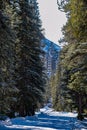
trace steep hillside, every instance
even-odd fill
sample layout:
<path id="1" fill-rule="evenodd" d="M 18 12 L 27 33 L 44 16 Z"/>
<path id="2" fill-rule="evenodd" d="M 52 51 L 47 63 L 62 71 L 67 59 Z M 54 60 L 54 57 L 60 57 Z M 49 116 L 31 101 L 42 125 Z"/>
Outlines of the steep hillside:
<path id="1" fill-rule="evenodd" d="M 45 58 L 44 56 L 45 66 L 46 67 L 48 76 L 50 76 L 55 73 L 55 70 L 56 72 L 58 62 L 60 50 L 61 50 L 60 46 L 59 46 L 51 41 L 45 38 L 43 38 L 41 42 L 42 43 L 42 47 L 45 52 Z"/>

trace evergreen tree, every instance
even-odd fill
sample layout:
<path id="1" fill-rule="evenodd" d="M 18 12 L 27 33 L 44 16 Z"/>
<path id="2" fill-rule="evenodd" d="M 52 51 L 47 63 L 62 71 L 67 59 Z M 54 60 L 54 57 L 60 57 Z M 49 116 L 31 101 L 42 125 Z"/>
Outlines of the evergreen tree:
<path id="1" fill-rule="evenodd" d="M 41 43 L 41 35 L 42 37 L 41 30 L 41 22 L 39 16 L 39 12 L 38 5 L 36 0 L 29 0 L 31 1 L 25 0 L 26 1 L 20 0 L 19 1 L 13 0 L 8 0 L 4 1 L 0 0 L 0 29 L 1 27 L 0 34 L 0 49 L 1 47 L 0 56 L 0 73 L 1 71 L 0 80 L 0 93 L 1 91 L 0 98 L 0 113 L 4 113 L 6 114 L 9 110 L 11 115 L 11 111 L 14 111 L 13 114 L 17 110 L 21 116 L 30 115 L 34 115 L 35 111 L 39 106 L 43 104 L 44 100 L 43 92 L 44 93 L 45 92 L 45 88 L 44 87 L 46 82 L 43 64 L 41 57 L 42 57 L 43 53 L 40 43 Z M 15 96 L 15 92 L 17 93 Z"/>
<path id="2" fill-rule="evenodd" d="M 62 71 L 65 67 L 65 72 L 69 72 L 67 74 L 67 76 L 63 75 L 67 80 L 64 82 L 67 83 L 65 88 L 67 88 L 67 89 L 62 89 L 62 86 L 61 88 L 62 92 L 64 90 L 64 92 L 65 94 L 67 92 L 69 96 L 68 98 L 65 98 L 66 100 L 70 98 L 70 103 L 72 107 L 72 109 L 77 109 L 78 113 L 78 118 L 81 119 L 83 118 L 82 113 L 83 113 L 86 108 L 87 110 L 86 101 L 87 103 L 86 98 L 87 92 L 86 94 L 87 89 L 86 84 L 86 66 L 87 62 L 86 58 L 87 54 L 86 50 L 87 42 L 86 44 L 87 38 L 86 39 L 87 24 L 87 17 L 86 19 L 87 13 L 86 9 L 87 7 L 87 2 L 83 0 L 70 0 L 69 2 L 68 0 L 66 4 L 62 6 L 63 10 L 66 12 L 67 16 L 67 22 L 65 26 L 63 28 L 64 39 L 62 40 L 68 43 L 67 45 L 67 49 L 62 61 L 60 61 L 63 65 L 63 66 L 61 65 L 62 70 L 61 71 L 62 74 Z M 63 51 L 65 47 L 64 45 L 63 49 Z M 64 96 L 64 94 L 63 93 L 63 98 Z M 63 82 L 62 80 L 61 83 Z M 61 81 L 61 78 L 60 79 Z"/>
<path id="3" fill-rule="evenodd" d="M 14 41 L 13 34 L 10 27 L 8 26 L 9 24 L 7 23 L 10 23 L 7 15 L 5 15 L 5 1 L 0 1 L 0 113 L 5 114 L 9 111 L 11 111 L 11 105 L 13 101 L 14 103 L 14 97 L 13 95 L 15 94 L 16 90 L 14 76 L 14 47 L 15 45 Z"/>
<path id="4" fill-rule="evenodd" d="M 17 82 L 17 86 L 20 91 L 18 97 L 18 105 L 20 115 L 24 116 L 27 115 L 33 115 L 36 109 L 37 107 L 38 109 L 38 104 L 42 102 L 43 100 L 43 96 L 45 80 L 44 75 L 43 69 L 43 65 L 41 60 L 41 56 L 42 54 L 40 42 L 41 42 L 41 37 L 40 39 L 41 31 L 41 22 L 39 18 L 39 13 L 38 9 L 37 2 L 33 0 L 34 1 L 30 1 L 26 0 L 24 1 L 20 0 L 19 2 L 19 6 L 21 11 L 19 15 L 20 16 L 20 20 L 17 37 L 19 38 L 19 45 L 21 45 L 20 53 L 20 57 L 21 61 L 19 66 L 18 69 L 19 76 L 20 76 Z"/>

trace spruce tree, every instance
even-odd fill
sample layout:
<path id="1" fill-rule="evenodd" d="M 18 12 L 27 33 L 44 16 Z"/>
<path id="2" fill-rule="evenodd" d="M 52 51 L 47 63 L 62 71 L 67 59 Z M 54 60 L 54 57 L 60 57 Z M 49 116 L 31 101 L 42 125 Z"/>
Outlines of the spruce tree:
<path id="1" fill-rule="evenodd" d="M 14 47 L 15 45 L 13 36 L 14 36 L 9 25 L 10 23 L 8 16 L 8 15 L 5 14 L 5 6 L 6 8 L 5 3 L 6 5 L 5 1 L 0 1 L 0 112 L 1 114 L 5 114 L 11 111 L 11 105 L 13 101 L 14 103 L 14 98 L 13 94 L 14 95 L 16 91 L 15 83 L 14 74 Z"/>
<path id="2" fill-rule="evenodd" d="M 19 45 L 21 45 L 20 52 L 20 60 L 21 58 L 20 64 L 18 68 L 18 71 L 19 77 L 17 81 L 17 86 L 20 92 L 19 91 L 18 100 L 18 110 L 21 116 L 29 115 L 33 115 L 36 109 L 37 107 L 38 109 L 38 104 L 40 104 L 43 100 L 43 93 L 45 89 L 44 88 L 45 81 L 43 69 L 43 64 L 41 60 L 41 58 L 42 52 L 40 42 L 41 44 L 41 22 L 39 18 L 39 13 L 37 3 L 36 1 L 20 0 L 19 2 L 19 6 L 21 11 L 19 14 L 20 18 L 20 22 L 18 26 L 19 26 L 17 36 L 19 40 Z"/>
<path id="3" fill-rule="evenodd" d="M 87 109 L 86 102 L 87 89 L 86 84 L 86 66 L 87 62 L 86 58 L 87 54 L 86 50 L 87 42 L 86 32 L 87 32 L 87 12 L 86 10 L 87 6 L 87 2 L 83 0 L 69 0 L 71 1 L 67 1 L 67 2 L 65 5 L 61 6 L 66 13 L 67 15 L 67 22 L 65 26 L 64 26 L 62 31 L 63 31 L 64 36 L 63 41 L 67 42 L 67 50 L 61 63 L 63 63 L 63 67 L 62 65 L 61 67 L 65 68 L 66 73 L 68 69 L 68 75 L 66 76 L 68 80 L 67 85 L 65 88 L 69 89 L 67 90 L 69 91 L 65 90 L 64 91 L 65 94 L 67 91 L 70 96 L 71 101 L 70 101 L 72 108 L 73 109 L 77 109 L 78 113 L 78 117 L 79 119 L 83 119 L 83 117 L 82 113 Z M 63 51 L 65 47 L 64 45 L 63 49 Z M 69 99 L 68 97 L 66 100 Z"/>

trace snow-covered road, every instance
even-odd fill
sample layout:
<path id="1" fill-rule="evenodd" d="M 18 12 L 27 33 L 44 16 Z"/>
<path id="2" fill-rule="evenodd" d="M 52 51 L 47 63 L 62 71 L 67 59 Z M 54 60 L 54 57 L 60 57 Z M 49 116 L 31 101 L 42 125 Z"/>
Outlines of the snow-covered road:
<path id="1" fill-rule="evenodd" d="M 87 130 L 87 120 L 82 121 L 84 122 L 77 121 L 76 116 L 76 114 L 64 112 L 57 112 L 52 109 L 46 107 L 46 108 L 41 109 L 39 113 L 38 111 L 35 116 L 31 117 L 19 117 L 9 120 L 6 121 L 1 123 L 1 125 L 0 130 Z"/>

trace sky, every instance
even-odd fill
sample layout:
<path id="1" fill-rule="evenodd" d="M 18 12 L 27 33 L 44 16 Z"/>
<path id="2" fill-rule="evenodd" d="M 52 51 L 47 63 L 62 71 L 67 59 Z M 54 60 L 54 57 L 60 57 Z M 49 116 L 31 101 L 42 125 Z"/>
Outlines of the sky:
<path id="1" fill-rule="evenodd" d="M 65 13 L 62 12 L 58 10 L 57 1 L 58 0 L 37 0 L 39 4 L 40 18 L 42 21 L 42 26 L 45 30 L 45 37 L 50 40 L 56 43 L 57 44 L 58 44 L 58 40 L 62 37 L 62 34 L 61 29 L 66 22 L 66 18 Z"/>

